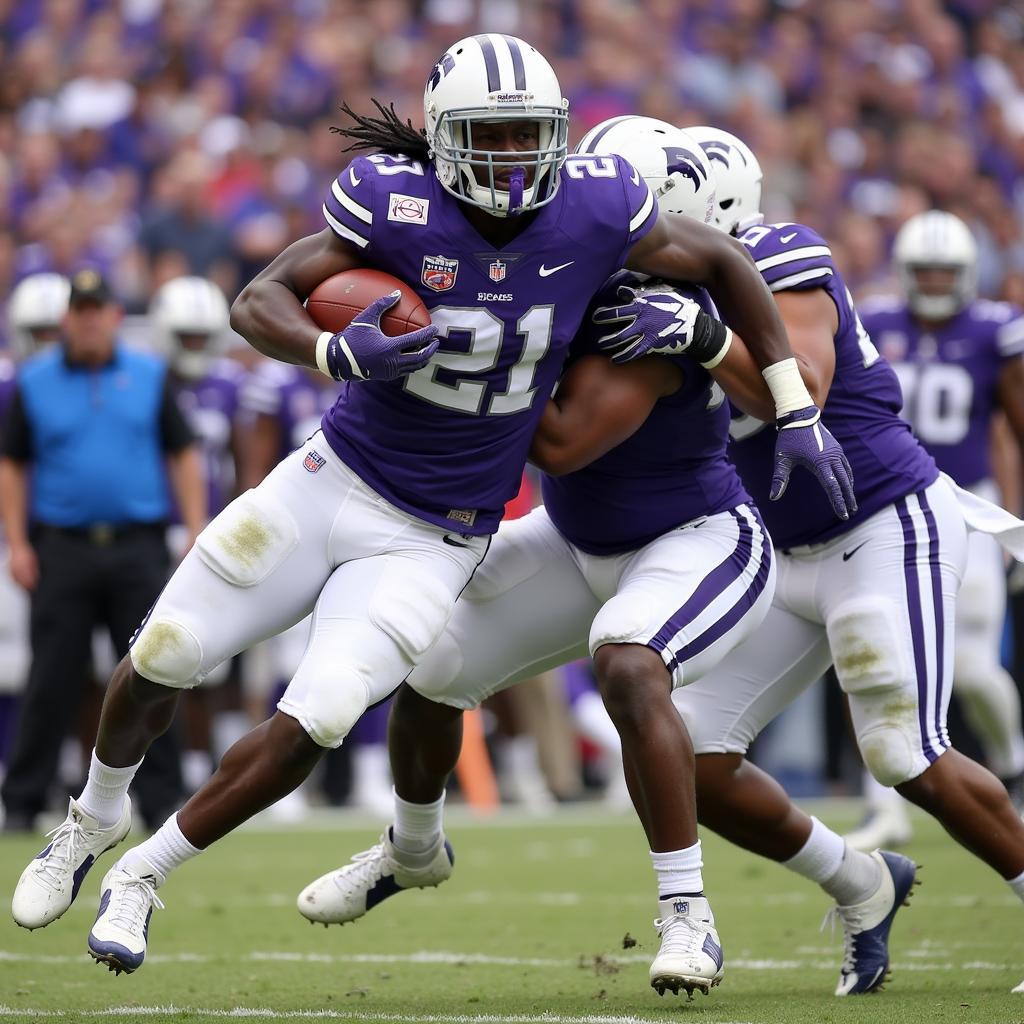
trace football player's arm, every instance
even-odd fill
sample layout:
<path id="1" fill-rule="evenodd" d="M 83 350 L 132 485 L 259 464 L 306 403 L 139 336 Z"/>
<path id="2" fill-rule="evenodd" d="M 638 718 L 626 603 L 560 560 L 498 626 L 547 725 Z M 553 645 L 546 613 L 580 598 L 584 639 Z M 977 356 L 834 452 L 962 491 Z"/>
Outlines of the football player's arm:
<path id="1" fill-rule="evenodd" d="M 321 330 L 306 312 L 302 304 L 318 284 L 335 274 L 363 266 L 363 261 L 357 249 L 343 240 L 328 227 L 316 234 L 304 237 L 291 244 L 244 288 L 231 306 L 231 327 L 260 352 L 278 360 L 317 369 L 316 346 Z"/>
<path id="2" fill-rule="evenodd" d="M 744 246 L 724 232 L 679 215 L 660 214 L 652 229 L 628 251 L 626 268 L 660 278 L 699 284 L 707 290 L 729 326 L 743 337 L 760 370 L 790 358 L 792 353 L 785 329 L 772 295 Z"/>
<path id="3" fill-rule="evenodd" d="M 20 389 L 16 388 L 0 429 L 0 520 L 7 538 L 10 573 L 14 580 L 26 590 L 33 591 L 39 579 L 39 567 L 37 557 L 29 538 L 29 503 L 31 462 L 33 455 L 32 428 L 21 397 Z"/>
<path id="4" fill-rule="evenodd" d="M 838 316 L 834 303 L 823 289 L 815 288 L 804 291 L 786 291 L 774 294 L 774 299 L 782 318 L 802 378 L 816 405 L 821 409 L 826 401 L 835 368 L 834 336 L 838 326 Z M 769 423 L 775 417 L 775 405 L 771 394 L 746 343 L 734 332 L 732 343 L 724 359 L 710 372 L 734 404 L 743 412 Z"/>
<path id="5" fill-rule="evenodd" d="M 605 454 L 632 435 L 644 422 L 658 399 L 676 391 L 682 382 L 682 372 L 667 360 L 656 356 L 621 365 L 613 364 L 603 356 L 587 355 L 575 362 L 561 379 L 555 396 L 548 402 L 532 442 L 529 459 L 544 472 L 556 476 L 574 472 Z"/>
<path id="6" fill-rule="evenodd" d="M 1000 406 L 1020 449 L 1024 453 L 1024 354 L 1005 361 L 1000 372 L 997 383 L 997 394 Z"/>

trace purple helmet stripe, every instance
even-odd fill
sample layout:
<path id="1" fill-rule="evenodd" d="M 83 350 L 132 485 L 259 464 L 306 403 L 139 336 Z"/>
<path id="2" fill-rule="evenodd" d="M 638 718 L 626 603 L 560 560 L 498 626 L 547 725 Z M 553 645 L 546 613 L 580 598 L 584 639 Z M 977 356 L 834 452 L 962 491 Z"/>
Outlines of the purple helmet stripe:
<path id="1" fill-rule="evenodd" d="M 589 153 L 593 152 L 595 148 L 607 132 L 611 129 L 624 121 L 634 118 L 637 115 L 622 115 L 608 121 L 604 126 L 590 141 L 586 149 L 580 148 L 576 152 L 583 153 Z"/>
<path id="2" fill-rule="evenodd" d="M 488 83 L 488 92 L 497 92 L 501 87 L 497 57 L 493 44 L 488 35 L 482 34 L 475 37 L 481 48 L 486 68 Z"/>
<path id="3" fill-rule="evenodd" d="M 514 37 L 504 35 L 502 37 L 508 45 L 511 56 L 514 74 L 515 91 L 526 91 L 526 84 L 524 63 L 522 53 L 519 45 L 519 41 Z"/>
<path id="4" fill-rule="evenodd" d="M 934 762 L 939 755 L 930 742 L 927 708 L 928 681 L 920 591 L 917 572 L 917 542 L 914 524 L 905 498 L 896 501 L 896 508 L 901 523 L 904 539 L 904 571 L 918 691 L 918 713 L 922 750 L 929 762 Z"/>

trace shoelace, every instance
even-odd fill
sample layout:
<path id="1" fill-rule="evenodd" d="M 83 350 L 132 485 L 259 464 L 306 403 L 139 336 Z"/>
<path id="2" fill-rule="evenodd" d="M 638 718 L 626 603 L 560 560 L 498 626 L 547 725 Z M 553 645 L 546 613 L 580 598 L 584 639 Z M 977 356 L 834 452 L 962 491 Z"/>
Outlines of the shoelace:
<path id="1" fill-rule="evenodd" d="M 841 968 L 841 974 L 848 974 L 853 972 L 855 968 L 855 937 L 861 930 L 862 914 L 854 908 L 833 905 L 827 912 L 822 921 L 820 931 L 825 931 L 826 927 L 830 927 L 830 933 L 834 938 L 837 920 L 842 923 L 844 931 L 844 950 Z"/>
<path id="2" fill-rule="evenodd" d="M 699 922 L 688 916 L 675 916 L 668 919 L 656 919 L 654 924 L 662 938 L 661 952 L 689 955 L 700 953 L 709 927 L 706 922 Z"/>
<path id="3" fill-rule="evenodd" d="M 52 838 L 50 851 L 39 866 L 38 875 L 48 886 L 54 889 L 58 888 L 62 873 L 75 863 L 80 843 L 86 839 L 86 830 L 76 820 L 66 820 L 46 834 L 46 838 Z"/>
<path id="4" fill-rule="evenodd" d="M 161 910 L 166 907 L 157 894 L 153 876 L 128 875 L 112 887 L 111 905 L 108 911 L 108 917 L 112 923 L 133 933 L 143 931 L 151 905 Z"/>
<path id="5" fill-rule="evenodd" d="M 354 886 L 360 886 L 370 881 L 375 881 L 380 878 L 383 873 L 383 865 L 387 858 L 383 843 L 379 843 L 370 849 L 352 856 L 349 864 L 344 867 L 336 874 L 335 879 L 338 884 L 350 884 Z"/>

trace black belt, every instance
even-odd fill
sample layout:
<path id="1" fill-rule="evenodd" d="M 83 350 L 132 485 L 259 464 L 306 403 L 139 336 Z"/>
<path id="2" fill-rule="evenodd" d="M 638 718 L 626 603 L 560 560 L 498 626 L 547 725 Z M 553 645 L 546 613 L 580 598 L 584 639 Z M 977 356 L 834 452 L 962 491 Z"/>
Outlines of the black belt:
<path id="1" fill-rule="evenodd" d="M 149 535 L 163 535 L 167 524 L 160 522 L 158 523 L 124 523 L 120 524 L 100 523 L 69 527 L 46 524 L 38 524 L 37 528 L 41 535 L 53 534 L 83 540 L 95 546 L 109 546 L 117 542 L 134 536 Z"/>

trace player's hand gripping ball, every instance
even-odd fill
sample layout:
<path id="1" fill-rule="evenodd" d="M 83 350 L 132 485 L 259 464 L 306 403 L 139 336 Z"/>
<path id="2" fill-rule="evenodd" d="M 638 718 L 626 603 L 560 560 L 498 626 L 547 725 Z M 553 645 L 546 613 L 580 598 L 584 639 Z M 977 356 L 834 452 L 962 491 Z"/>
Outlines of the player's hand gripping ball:
<path id="1" fill-rule="evenodd" d="M 427 364 L 440 345 L 436 340 L 437 328 L 431 324 L 429 313 L 416 293 L 396 278 L 378 271 L 359 269 L 337 274 L 318 285 L 306 302 L 307 312 L 323 331 L 317 343 L 317 362 L 320 370 L 338 381 L 361 380 L 387 381 L 414 371 Z"/>

